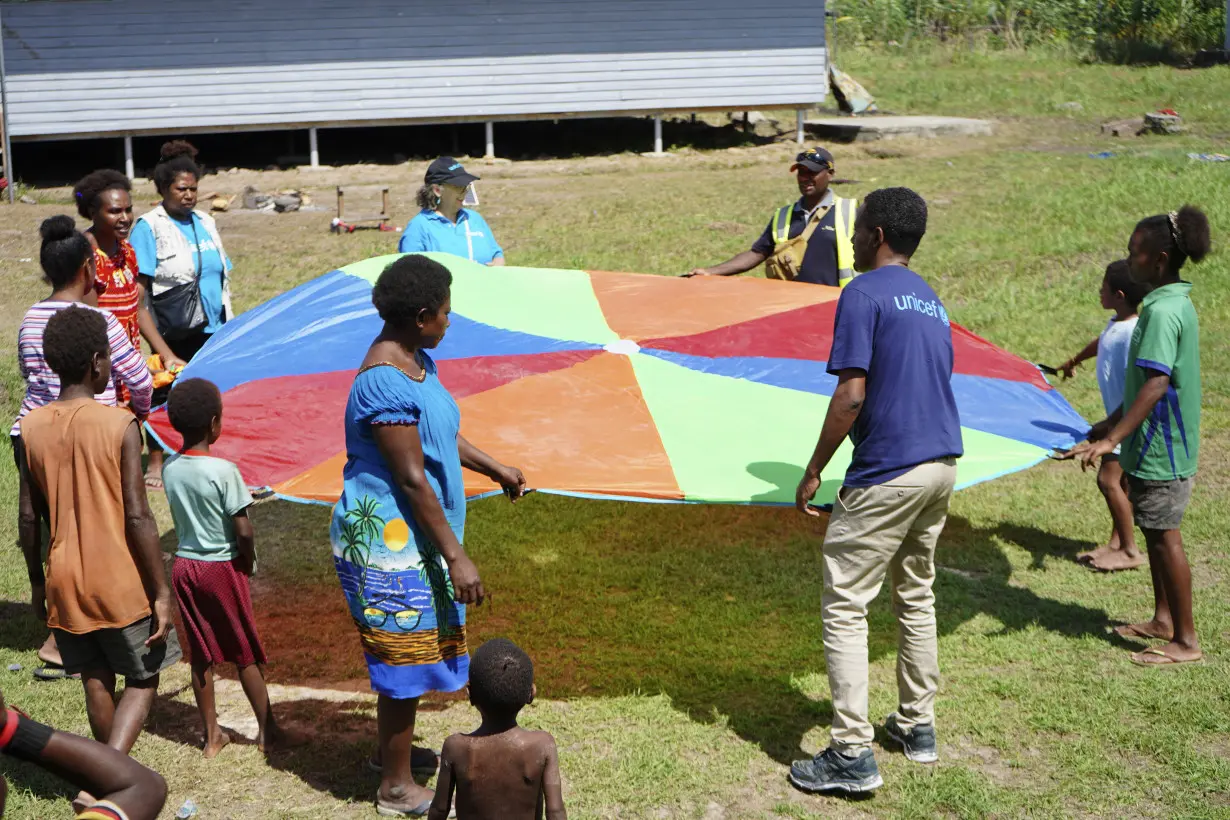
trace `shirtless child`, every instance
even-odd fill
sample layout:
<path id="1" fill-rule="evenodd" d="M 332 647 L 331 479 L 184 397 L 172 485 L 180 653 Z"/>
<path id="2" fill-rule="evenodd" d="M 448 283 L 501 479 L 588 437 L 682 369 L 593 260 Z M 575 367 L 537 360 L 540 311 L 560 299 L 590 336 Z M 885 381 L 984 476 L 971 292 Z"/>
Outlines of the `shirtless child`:
<path id="1" fill-rule="evenodd" d="M 469 689 L 470 703 L 479 710 L 483 722 L 473 733 L 452 735 L 444 742 L 435 796 L 428 816 L 429 820 L 447 820 L 455 789 L 458 820 L 536 820 L 545 817 L 549 820 L 566 820 L 556 745 L 550 733 L 523 729 L 517 725 L 517 714 L 536 697 L 532 662 L 527 654 L 507 639 L 493 639 L 483 644 L 471 657 Z"/>

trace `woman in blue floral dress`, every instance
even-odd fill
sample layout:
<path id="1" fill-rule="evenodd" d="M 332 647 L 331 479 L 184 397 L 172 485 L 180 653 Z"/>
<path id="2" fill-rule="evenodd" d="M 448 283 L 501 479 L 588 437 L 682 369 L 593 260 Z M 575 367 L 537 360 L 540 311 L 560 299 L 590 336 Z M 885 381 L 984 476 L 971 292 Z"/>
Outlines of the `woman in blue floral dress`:
<path id="1" fill-rule="evenodd" d="M 426 351 L 438 346 L 449 325 L 451 273 L 443 266 L 425 256 L 407 255 L 386 267 L 373 288 L 372 300 L 385 326 L 369 350 L 353 385 L 346 410 L 347 456 L 342 495 L 334 511 L 331 532 L 335 566 L 363 647 L 373 690 L 378 694 L 379 755 L 371 763 L 383 771 L 376 804 L 383 815 L 424 816 L 433 792 L 415 784 L 411 772 L 435 771 L 436 757 L 427 749 L 411 749 L 418 698 L 429 691 L 459 691 L 469 680 L 464 605 L 481 603 L 486 593 L 476 568 L 463 549 L 465 513 L 463 466 L 492 478 L 514 501 L 525 492 L 525 479 L 519 470 L 500 464 L 461 437 L 459 407 L 438 379 L 435 364 Z"/>

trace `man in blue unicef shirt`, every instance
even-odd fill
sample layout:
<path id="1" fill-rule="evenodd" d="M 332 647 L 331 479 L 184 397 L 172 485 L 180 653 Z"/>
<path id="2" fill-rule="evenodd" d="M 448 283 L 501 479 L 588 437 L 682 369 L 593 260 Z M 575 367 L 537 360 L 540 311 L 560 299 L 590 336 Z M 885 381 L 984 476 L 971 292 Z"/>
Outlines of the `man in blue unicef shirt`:
<path id="1" fill-rule="evenodd" d="M 886 719 L 885 730 L 914 762 L 934 762 L 937 758 L 933 710 L 939 679 L 933 586 L 935 545 L 944 525 L 956 476 L 956 460 L 963 452 L 959 418 L 951 384 L 953 348 L 948 314 L 930 285 L 907 267 L 926 230 L 926 204 L 918 194 L 903 187 L 871 192 L 857 216 L 853 241 L 858 276 L 841 293 L 836 312 L 828 372 L 838 377 L 818 443 L 796 493 L 797 508 L 811 515 L 819 515 L 809 504 L 820 485 L 820 476 L 848 434 L 855 450 L 834 504 L 823 545 L 823 635 L 833 709 L 830 746 L 814 759 L 794 762 L 789 778 L 797 787 L 809 791 L 867 792 L 883 785 L 871 747 L 874 731 L 868 717 L 868 677 L 867 608 L 890 573 L 894 608 L 899 624 L 898 680 L 899 708 Z"/>

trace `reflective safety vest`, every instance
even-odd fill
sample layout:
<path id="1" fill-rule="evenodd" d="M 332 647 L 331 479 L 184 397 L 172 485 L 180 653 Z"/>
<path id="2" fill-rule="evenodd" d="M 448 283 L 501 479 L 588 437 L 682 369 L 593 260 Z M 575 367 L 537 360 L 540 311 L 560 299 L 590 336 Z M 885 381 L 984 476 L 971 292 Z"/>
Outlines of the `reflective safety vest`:
<path id="1" fill-rule="evenodd" d="M 832 207 L 834 214 L 834 224 L 836 243 L 839 286 L 844 287 L 857 275 L 854 269 L 853 234 L 857 203 L 857 199 L 834 196 Z M 773 219 L 773 241 L 778 245 L 789 240 L 789 232 L 792 214 L 795 203 L 790 203 L 777 210 Z"/>

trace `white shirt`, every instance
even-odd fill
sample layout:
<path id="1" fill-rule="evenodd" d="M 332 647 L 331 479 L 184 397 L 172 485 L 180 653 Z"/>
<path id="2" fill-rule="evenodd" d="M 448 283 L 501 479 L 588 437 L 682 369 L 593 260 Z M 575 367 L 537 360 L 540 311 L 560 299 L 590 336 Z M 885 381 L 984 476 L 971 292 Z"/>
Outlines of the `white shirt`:
<path id="1" fill-rule="evenodd" d="M 1098 381 L 1106 413 L 1111 414 L 1122 405 L 1131 339 L 1137 323 L 1137 317 L 1133 316 L 1118 322 L 1112 316 L 1099 338 L 1096 366 Z"/>

